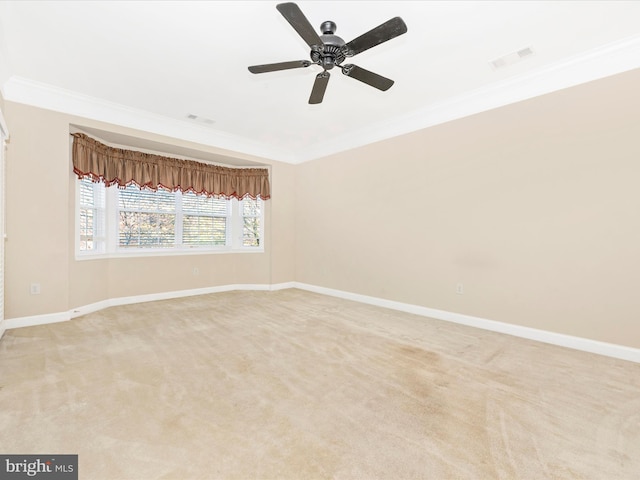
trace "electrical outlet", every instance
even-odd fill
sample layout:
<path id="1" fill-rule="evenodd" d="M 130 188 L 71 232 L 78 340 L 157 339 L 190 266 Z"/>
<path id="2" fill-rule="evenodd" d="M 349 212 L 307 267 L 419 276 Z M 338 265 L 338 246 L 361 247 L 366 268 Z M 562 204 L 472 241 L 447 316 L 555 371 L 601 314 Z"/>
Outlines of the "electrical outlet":
<path id="1" fill-rule="evenodd" d="M 41 287 L 39 283 L 32 283 L 30 286 L 30 293 L 33 295 L 37 295 L 41 293 Z"/>
<path id="2" fill-rule="evenodd" d="M 464 295 L 464 285 L 461 283 L 457 283 L 456 288 L 456 294 L 462 295 L 463 293 Z"/>

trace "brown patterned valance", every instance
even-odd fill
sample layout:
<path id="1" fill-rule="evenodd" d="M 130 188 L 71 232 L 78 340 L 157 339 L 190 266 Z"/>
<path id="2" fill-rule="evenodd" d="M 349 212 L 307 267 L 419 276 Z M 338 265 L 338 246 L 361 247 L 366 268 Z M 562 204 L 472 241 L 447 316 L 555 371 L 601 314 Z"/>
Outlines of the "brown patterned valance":
<path id="1" fill-rule="evenodd" d="M 270 199 L 270 188 L 267 168 L 237 168 L 225 167 L 188 160 L 177 159 L 163 156 L 107 146 L 84 134 L 73 133 L 73 171 L 80 178 L 89 178 L 96 182 L 104 182 L 106 186 L 117 185 L 122 188 L 132 184 L 155 191 L 159 188 L 175 191 L 192 192 L 209 196 L 241 199 L 246 197 L 266 199 Z"/>

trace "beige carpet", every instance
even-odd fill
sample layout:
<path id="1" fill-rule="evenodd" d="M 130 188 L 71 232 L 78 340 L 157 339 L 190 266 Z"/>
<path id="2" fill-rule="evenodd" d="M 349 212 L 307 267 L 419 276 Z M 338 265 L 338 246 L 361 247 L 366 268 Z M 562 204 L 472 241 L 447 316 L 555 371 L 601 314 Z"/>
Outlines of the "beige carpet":
<path id="1" fill-rule="evenodd" d="M 64 323 L 8 331 L 0 343 L 0 453 L 78 453 L 80 479 L 473 479 L 640 479 L 640 365 L 296 290 L 274 292 L 233 292 L 112 308 Z"/>

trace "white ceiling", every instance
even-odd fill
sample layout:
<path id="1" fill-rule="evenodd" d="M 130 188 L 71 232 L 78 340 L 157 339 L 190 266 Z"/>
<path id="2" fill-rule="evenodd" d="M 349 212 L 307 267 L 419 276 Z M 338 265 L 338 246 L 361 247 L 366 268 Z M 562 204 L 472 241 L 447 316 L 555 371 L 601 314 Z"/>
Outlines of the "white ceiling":
<path id="1" fill-rule="evenodd" d="M 640 67 L 640 1 L 297 1 L 314 28 L 327 19 L 337 23 L 337 34 L 347 42 L 396 15 L 402 17 L 409 28 L 406 34 L 355 56 L 348 61 L 395 80 L 395 85 L 385 93 L 333 71 L 323 103 L 315 106 L 307 103 L 318 67 L 254 75 L 247 71 L 249 65 L 308 59 L 308 47 L 276 9 L 277 1 L 0 1 L 0 83 L 4 98 L 243 153 L 293 163 L 305 161 L 566 87 Z M 502 69 L 491 68 L 491 60 L 530 46 L 535 54 Z M 188 113 L 213 121 L 213 125 L 186 119 Z"/>

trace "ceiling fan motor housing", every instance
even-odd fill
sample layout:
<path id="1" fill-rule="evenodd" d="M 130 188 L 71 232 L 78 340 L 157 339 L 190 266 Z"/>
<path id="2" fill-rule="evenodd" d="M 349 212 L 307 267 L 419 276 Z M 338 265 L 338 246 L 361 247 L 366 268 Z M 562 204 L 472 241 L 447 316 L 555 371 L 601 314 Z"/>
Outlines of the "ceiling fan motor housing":
<path id="1" fill-rule="evenodd" d="M 322 34 L 320 37 L 324 44 L 312 47 L 310 54 L 312 62 L 321 66 L 326 70 L 330 70 L 336 65 L 340 65 L 346 58 L 344 50 L 345 41 L 340 37 L 334 34 L 337 28 L 335 23 L 331 21 L 324 21 L 320 27 Z"/>

